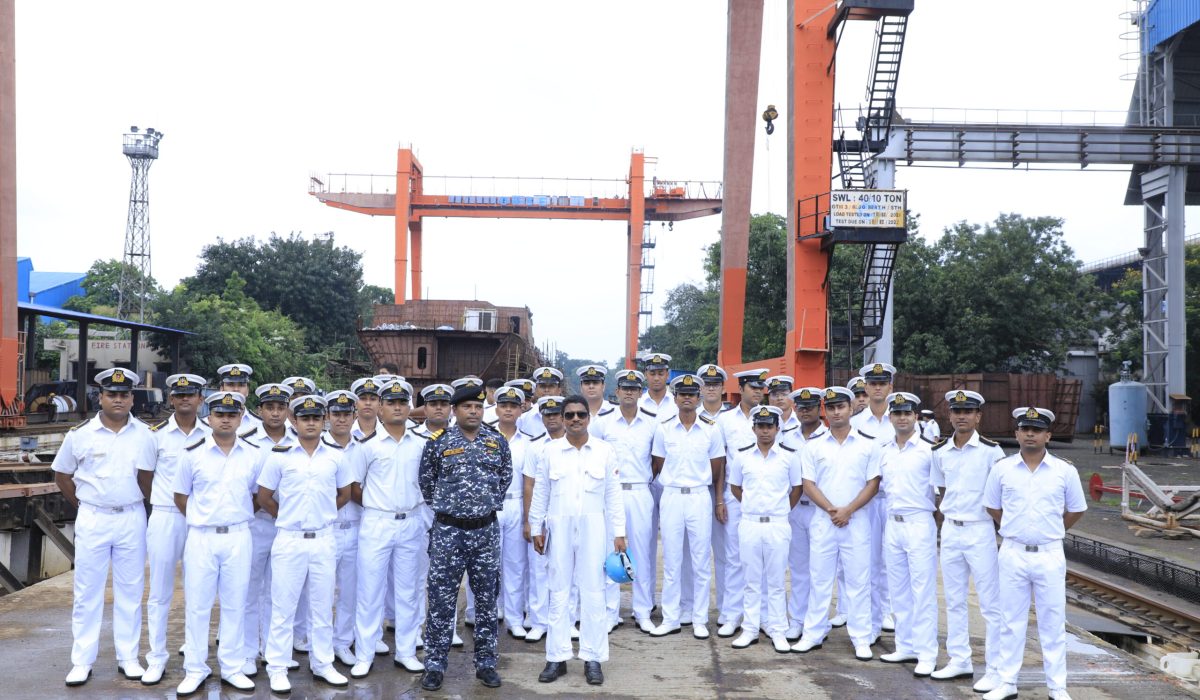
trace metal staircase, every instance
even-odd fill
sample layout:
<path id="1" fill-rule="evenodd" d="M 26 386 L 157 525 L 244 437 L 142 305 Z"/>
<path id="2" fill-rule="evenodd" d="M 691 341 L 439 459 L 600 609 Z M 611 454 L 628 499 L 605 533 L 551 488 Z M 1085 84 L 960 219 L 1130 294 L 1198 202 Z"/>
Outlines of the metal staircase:
<path id="1" fill-rule="evenodd" d="M 639 336 L 645 334 L 652 324 L 652 315 L 653 309 L 652 298 L 654 291 L 654 276 L 655 268 L 653 252 L 656 246 L 656 239 L 649 221 L 646 221 L 644 228 L 641 249 L 641 281 L 639 305 Z"/>

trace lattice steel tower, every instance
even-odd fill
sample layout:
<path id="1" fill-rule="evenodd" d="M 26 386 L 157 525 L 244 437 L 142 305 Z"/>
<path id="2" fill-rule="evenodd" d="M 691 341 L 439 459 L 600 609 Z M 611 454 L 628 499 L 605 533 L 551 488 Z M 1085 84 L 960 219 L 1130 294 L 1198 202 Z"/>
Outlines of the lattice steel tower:
<path id="1" fill-rule="evenodd" d="M 159 154 L 159 143 L 164 134 L 150 127 L 140 134 L 138 126 L 131 126 L 130 133 L 124 134 L 123 151 L 131 164 L 132 172 L 124 254 L 118 291 L 118 317 L 127 319 L 136 314 L 138 321 L 144 321 L 145 301 L 148 281 L 151 277 L 151 252 L 149 228 L 148 170 Z"/>

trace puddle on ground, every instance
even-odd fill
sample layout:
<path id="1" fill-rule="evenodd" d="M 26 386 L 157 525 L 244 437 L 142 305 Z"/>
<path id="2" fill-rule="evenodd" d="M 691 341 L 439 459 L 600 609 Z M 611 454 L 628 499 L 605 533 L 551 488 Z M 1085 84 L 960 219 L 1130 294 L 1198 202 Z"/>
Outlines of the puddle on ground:
<path id="1" fill-rule="evenodd" d="M 1068 653 L 1073 653 L 1088 656 L 1114 656 L 1110 651 L 1083 641 L 1075 635 L 1068 633 L 1066 646 Z"/>

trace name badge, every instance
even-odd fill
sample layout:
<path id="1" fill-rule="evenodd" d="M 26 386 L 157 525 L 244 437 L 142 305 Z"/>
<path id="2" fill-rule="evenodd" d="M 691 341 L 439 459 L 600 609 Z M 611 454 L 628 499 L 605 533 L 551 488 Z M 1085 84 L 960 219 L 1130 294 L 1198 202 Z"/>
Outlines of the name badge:
<path id="1" fill-rule="evenodd" d="M 456 455 L 461 454 L 465 452 L 465 448 L 460 447 L 458 448 L 453 448 L 443 451 L 442 456 L 447 457 Z"/>

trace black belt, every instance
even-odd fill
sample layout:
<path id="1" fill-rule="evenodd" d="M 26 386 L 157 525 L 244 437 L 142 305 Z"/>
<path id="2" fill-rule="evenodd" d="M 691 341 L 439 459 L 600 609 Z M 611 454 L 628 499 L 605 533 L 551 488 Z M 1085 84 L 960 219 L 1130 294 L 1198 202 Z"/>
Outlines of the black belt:
<path id="1" fill-rule="evenodd" d="M 477 518 L 460 518 L 442 513 L 436 513 L 435 520 L 440 523 L 465 530 L 473 530 L 485 527 L 496 521 L 496 516 L 494 512 L 486 516 Z"/>

